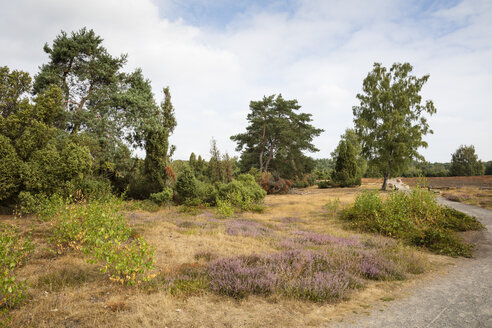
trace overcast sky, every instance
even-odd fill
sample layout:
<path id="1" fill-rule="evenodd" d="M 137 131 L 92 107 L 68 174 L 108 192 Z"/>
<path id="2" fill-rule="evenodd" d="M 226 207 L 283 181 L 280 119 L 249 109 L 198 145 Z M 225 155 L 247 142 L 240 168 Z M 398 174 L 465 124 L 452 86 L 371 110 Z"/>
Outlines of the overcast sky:
<path id="1" fill-rule="evenodd" d="M 430 147 L 421 151 L 428 161 L 450 161 L 451 154 L 462 144 L 473 144 L 481 160 L 492 160 L 492 0 L 451 1 L 404 0 L 398 1 L 354 1 L 304 0 L 270 1 L 251 0 L 88 0 L 80 1 L 58 0 L 0 0 L 0 65 L 27 71 L 34 75 L 40 65 L 49 60 L 42 49 L 45 42 L 51 43 L 61 30 L 69 32 L 86 26 L 104 38 L 104 45 L 112 55 L 128 54 L 128 71 L 140 66 L 145 76 L 151 80 L 157 101 L 162 99 L 162 87 L 169 86 L 176 111 L 178 125 L 170 141 L 177 146 L 175 159 L 187 159 L 192 151 L 208 158 L 211 137 L 215 138 L 221 151 L 235 155 L 235 145 L 228 137 L 245 130 L 250 101 L 260 99 L 265 95 L 282 93 L 285 99 L 298 99 L 302 111 L 313 114 L 313 125 L 326 131 L 314 141 L 320 152 L 311 155 L 316 158 L 329 157 L 344 130 L 353 125 L 352 106 L 357 105 L 356 94 L 361 91 L 362 82 L 374 63 L 379 62 L 388 67 L 395 62 L 411 62 L 417 76 L 431 74 L 423 90 L 424 99 L 433 99 L 438 112 L 429 121 L 434 134 L 425 137 Z"/>

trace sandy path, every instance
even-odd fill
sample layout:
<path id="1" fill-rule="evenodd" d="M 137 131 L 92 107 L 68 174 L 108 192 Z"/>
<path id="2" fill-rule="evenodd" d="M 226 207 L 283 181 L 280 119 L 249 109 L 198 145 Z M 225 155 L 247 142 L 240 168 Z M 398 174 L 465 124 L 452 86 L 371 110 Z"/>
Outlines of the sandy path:
<path id="1" fill-rule="evenodd" d="M 369 315 L 347 318 L 344 322 L 331 325 L 328 327 L 417 327 L 421 328 L 450 327 L 492 327 L 492 211 L 472 206 L 440 199 L 440 202 L 470 215 L 476 216 L 486 226 L 487 230 L 480 234 L 473 259 L 460 259 L 459 264 L 451 269 L 449 273 L 442 277 L 434 280 L 428 285 L 416 290 L 410 297 L 391 302 L 383 312 L 375 310 Z"/>

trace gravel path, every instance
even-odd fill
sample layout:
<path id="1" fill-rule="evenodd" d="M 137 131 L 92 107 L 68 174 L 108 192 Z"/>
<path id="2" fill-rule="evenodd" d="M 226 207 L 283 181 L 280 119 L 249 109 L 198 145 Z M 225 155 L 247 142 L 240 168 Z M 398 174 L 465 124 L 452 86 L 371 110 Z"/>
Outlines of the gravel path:
<path id="1" fill-rule="evenodd" d="M 396 327 L 400 328 L 413 327 L 425 328 L 448 327 L 492 327 L 492 211 L 472 206 L 440 199 L 440 202 L 470 215 L 477 217 L 486 226 L 487 230 L 480 234 L 473 259 L 460 259 L 460 264 L 452 268 L 448 274 L 413 292 L 411 296 L 407 298 L 391 302 L 387 308 L 382 312 L 376 309 L 368 316 L 359 316 L 348 318 L 344 322 L 331 325 L 328 327 Z"/>

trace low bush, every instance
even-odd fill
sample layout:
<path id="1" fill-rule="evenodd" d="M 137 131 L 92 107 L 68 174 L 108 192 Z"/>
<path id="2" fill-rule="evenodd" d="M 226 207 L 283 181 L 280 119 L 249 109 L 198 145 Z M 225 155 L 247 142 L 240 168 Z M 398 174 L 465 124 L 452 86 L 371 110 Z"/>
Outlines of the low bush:
<path id="1" fill-rule="evenodd" d="M 216 196 L 216 188 L 212 184 L 205 182 L 196 179 L 194 174 L 188 166 L 184 166 L 182 169 L 180 174 L 177 179 L 175 187 L 177 196 L 178 203 L 184 204 L 190 206 L 197 206 L 206 203 L 210 205 L 214 205 Z"/>
<path id="2" fill-rule="evenodd" d="M 30 238 L 22 236 L 16 227 L 12 225 L 0 224 L 0 309 L 5 307 L 10 308 L 17 306 L 24 300 L 27 295 L 27 283 L 17 281 L 15 274 L 15 270 L 24 264 L 27 257 L 32 253 L 34 246 Z"/>
<path id="3" fill-rule="evenodd" d="M 291 180 L 280 178 L 274 178 L 271 173 L 266 172 L 262 174 L 260 181 L 260 186 L 269 194 L 284 194 L 288 192 L 293 185 L 293 181 Z"/>
<path id="4" fill-rule="evenodd" d="M 425 247 L 437 253 L 455 256 L 471 257 L 471 246 L 461 241 L 455 232 L 460 231 L 483 229 L 483 226 L 476 219 L 449 208 L 439 205 L 434 194 L 422 189 L 415 189 L 411 193 L 397 192 L 390 193 L 384 201 L 378 192 L 373 191 L 360 193 L 352 206 L 342 211 L 342 217 L 348 221 L 352 227 L 365 231 L 380 233 L 384 235 L 401 239 L 413 245 Z"/>
<path id="5" fill-rule="evenodd" d="M 216 204 L 217 209 L 216 214 L 221 217 L 225 218 L 234 215 L 235 211 L 235 209 L 233 205 L 232 205 L 230 201 L 226 200 L 217 199 Z"/>
<path id="6" fill-rule="evenodd" d="M 266 193 L 256 182 L 253 176 L 246 174 L 240 174 L 237 179 L 229 183 L 220 185 L 219 186 L 216 198 L 218 203 L 221 202 L 221 204 L 228 203 L 243 210 L 250 210 L 264 199 Z"/>
<path id="7" fill-rule="evenodd" d="M 163 205 L 167 204 L 171 202 L 173 198 L 173 191 L 172 189 L 167 187 L 163 191 L 156 193 L 154 193 L 150 194 L 150 199 L 154 202 L 159 205 Z"/>
<path id="8" fill-rule="evenodd" d="M 212 262 L 207 266 L 210 279 L 210 287 L 213 291 L 236 298 L 242 298 L 251 294 L 266 295 L 277 293 L 290 297 L 318 302 L 334 301 L 346 297 L 351 290 L 362 286 L 364 279 L 378 280 L 401 279 L 405 276 L 405 268 L 379 251 L 371 249 L 360 249 L 345 245 L 337 245 L 326 250 L 319 251 L 300 249 L 288 249 L 274 254 L 241 256 L 221 259 Z"/>
<path id="9" fill-rule="evenodd" d="M 61 207 L 66 204 L 67 201 L 61 196 L 57 194 L 54 194 L 48 197 L 44 194 L 36 194 L 34 195 L 29 192 L 21 191 L 18 196 L 21 212 L 24 214 L 36 214 L 40 219 L 45 220 L 50 218 L 54 216 Z"/>
<path id="10" fill-rule="evenodd" d="M 60 252 L 68 248 L 80 250 L 89 256 L 89 261 L 102 264 L 102 271 L 109 273 L 111 280 L 131 285 L 150 278 L 148 272 L 153 268 L 154 258 L 154 250 L 141 238 L 135 236 L 121 211 L 122 202 L 114 198 L 105 202 L 94 202 L 71 205 L 66 205 L 59 209 L 58 214 L 52 218 L 52 240 L 57 246 Z"/>
<path id="11" fill-rule="evenodd" d="M 324 189 L 332 187 L 332 183 L 331 180 L 321 180 L 317 181 L 317 184 L 319 189 Z"/>

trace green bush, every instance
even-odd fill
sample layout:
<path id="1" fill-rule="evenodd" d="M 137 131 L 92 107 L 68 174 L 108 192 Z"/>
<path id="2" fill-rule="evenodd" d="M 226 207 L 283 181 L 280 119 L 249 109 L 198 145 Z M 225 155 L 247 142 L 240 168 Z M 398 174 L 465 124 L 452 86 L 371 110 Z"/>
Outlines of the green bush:
<path id="1" fill-rule="evenodd" d="M 57 246 L 60 252 L 68 248 L 80 250 L 87 254 L 92 262 L 103 263 L 102 271 L 109 273 L 111 280 L 132 285 L 151 277 L 146 273 L 153 268 L 154 258 L 154 250 L 141 238 L 136 238 L 123 215 L 121 210 L 122 204 L 118 199 L 102 202 L 96 201 L 84 204 L 65 205 L 52 220 L 53 228 L 52 240 Z"/>
<path id="2" fill-rule="evenodd" d="M 317 181 L 318 188 L 320 189 L 324 189 L 332 187 L 332 182 L 329 180 L 321 180 Z"/>
<path id="3" fill-rule="evenodd" d="M 362 176 L 361 171 L 358 165 L 356 148 L 349 142 L 344 140 L 341 140 L 338 146 L 338 156 L 336 160 L 335 169 L 332 173 L 331 179 L 335 185 L 339 185 L 341 187 L 346 187 L 361 186 L 361 178 Z"/>
<path id="4" fill-rule="evenodd" d="M 235 214 L 234 206 L 231 203 L 230 201 L 226 200 L 217 199 L 217 215 L 218 215 L 225 218 L 225 217 L 229 217 Z"/>
<path id="5" fill-rule="evenodd" d="M 413 245 L 425 247 L 434 252 L 454 256 L 471 256 L 471 246 L 461 241 L 456 234 L 457 231 L 476 230 L 484 228 L 479 221 L 462 213 L 438 204 L 434 194 L 422 189 L 415 189 L 411 193 L 397 192 L 390 193 L 384 201 L 376 191 L 366 191 L 357 196 L 354 205 L 342 211 L 342 217 L 349 221 L 351 226 L 361 230 L 373 232 L 401 239 Z"/>
<path id="6" fill-rule="evenodd" d="M 71 193 L 72 197 L 80 191 L 82 197 L 88 200 L 102 200 L 109 199 L 113 196 L 111 182 L 107 179 L 100 177 L 86 177 L 86 178 L 79 180 L 75 183 L 75 190 Z"/>
<path id="7" fill-rule="evenodd" d="M 199 198 L 198 184 L 199 184 L 192 171 L 188 166 L 184 166 L 180 174 L 177 179 L 175 187 L 177 195 L 179 202 L 184 203 L 188 201 L 192 201 Z"/>
<path id="8" fill-rule="evenodd" d="M 12 196 L 16 193 L 20 186 L 19 176 L 19 171 L 21 163 L 22 163 L 17 154 L 9 138 L 8 138 L 0 134 L 0 201 L 6 200 Z"/>
<path id="9" fill-rule="evenodd" d="M 236 180 L 226 184 L 220 185 L 217 194 L 217 203 L 220 201 L 228 203 L 243 210 L 251 210 L 254 206 L 262 201 L 266 195 L 266 193 L 256 182 L 254 176 L 247 174 L 240 174 Z"/>
<path id="10" fill-rule="evenodd" d="M 19 305 L 27 295 L 27 286 L 26 282 L 20 282 L 16 281 L 15 273 L 15 269 L 24 264 L 27 257 L 32 253 L 34 246 L 30 238 L 28 237 L 22 237 L 18 230 L 12 225 L 0 224 L 0 308 L 6 307 L 9 308 Z"/>
<path id="11" fill-rule="evenodd" d="M 156 193 L 154 193 L 150 194 L 150 200 L 151 200 L 156 203 L 156 204 L 161 205 L 167 204 L 172 201 L 173 194 L 173 190 L 170 188 L 166 187 L 163 191 Z"/>
<path id="12" fill-rule="evenodd" d="M 42 220 L 48 219 L 55 215 L 60 208 L 66 204 L 66 200 L 61 196 L 57 194 L 54 194 L 49 197 L 42 193 L 34 194 L 29 193 L 31 192 L 21 191 L 18 196 L 18 202 L 20 206 L 22 213 L 27 214 L 35 214 L 39 216 Z"/>

